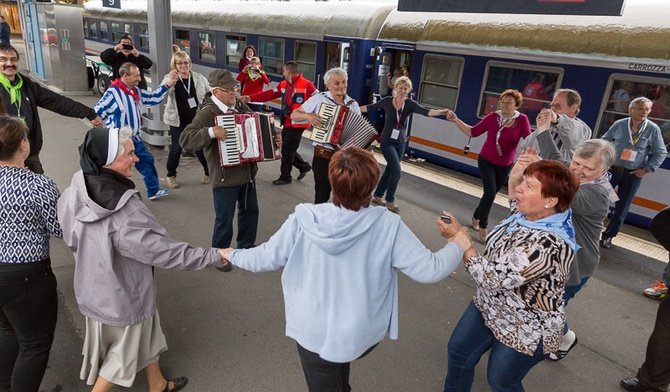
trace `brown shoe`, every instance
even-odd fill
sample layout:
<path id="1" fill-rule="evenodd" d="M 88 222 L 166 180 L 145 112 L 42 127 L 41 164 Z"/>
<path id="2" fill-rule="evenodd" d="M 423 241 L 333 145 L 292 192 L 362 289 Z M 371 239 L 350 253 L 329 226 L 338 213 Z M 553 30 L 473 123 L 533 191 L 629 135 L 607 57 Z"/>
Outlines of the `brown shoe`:
<path id="1" fill-rule="evenodd" d="M 204 175 L 201 181 L 201 184 L 209 184 L 211 181 L 209 175 Z"/>
<path id="2" fill-rule="evenodd" d="M 180 187 L 175 176 L 172 177 L 168 176 L 167 179 L 167 183 L 169 188 L 174 189 L 176 189 Z"/>

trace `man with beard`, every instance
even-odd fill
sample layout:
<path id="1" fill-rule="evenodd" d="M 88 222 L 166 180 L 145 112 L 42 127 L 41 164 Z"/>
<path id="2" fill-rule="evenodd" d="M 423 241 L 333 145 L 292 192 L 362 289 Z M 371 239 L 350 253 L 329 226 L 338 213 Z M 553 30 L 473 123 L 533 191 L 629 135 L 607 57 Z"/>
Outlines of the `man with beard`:
<path id="1" fill-rule="evenodd" d="M 92 125 L 98 127 L 103 125 L 102 120 L 97 115 L 94 110 L 80 103 L 52 91 L 33 81 L 28 77 L 18 72 L 19 55 L 14 47 L 6 43 L 0 43 L 0 84 L 4 87 L 0 89 L 0 96 L 8 115 L 23 118 L 29 130 L 28 137 L 31 147 L 30 155 L 25 161 L 25 165 L 34 173 L 43 174 L 44 172 L 39 156 L 43 143 L 43 135 L 38 111 L 38 107 L 44 108 L 64 116 L 89 119 Z"/>

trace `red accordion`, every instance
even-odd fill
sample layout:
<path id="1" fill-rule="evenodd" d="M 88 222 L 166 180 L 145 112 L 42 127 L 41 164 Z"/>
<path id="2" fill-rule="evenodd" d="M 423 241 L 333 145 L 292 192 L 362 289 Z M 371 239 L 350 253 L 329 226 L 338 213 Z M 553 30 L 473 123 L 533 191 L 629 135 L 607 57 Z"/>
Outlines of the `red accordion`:
<path id="1" fill-rule="evenodd" d="M 220 165 L 224 167 L 238 166 L 254 162 L 277 160 L 281 158 L 280 150 L 277 145 L 275 135 L 275 130 L 272 113 L 236 113 L 215 115 L 215 125 L 223 127 L 227 133 L 226 140 L 218 141 Z"/>

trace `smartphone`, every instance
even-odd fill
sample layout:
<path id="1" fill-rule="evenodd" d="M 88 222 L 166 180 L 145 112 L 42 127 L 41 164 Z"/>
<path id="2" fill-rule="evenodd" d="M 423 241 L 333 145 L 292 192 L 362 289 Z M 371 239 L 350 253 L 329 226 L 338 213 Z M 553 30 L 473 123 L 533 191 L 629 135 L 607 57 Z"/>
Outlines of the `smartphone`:
<path id="1" fill-rule="evenodd" d="M 122 44 L 122 48 L 125 50 L 133 50 L 133 45 L 127 44 Z"/>
<path id="2" fill-rule="evenodd" d="M 446 215 L 443 215 L 439 217 L 443 222 L 447 224 L 451 224 L 452 222 L 451 217 Z"/>

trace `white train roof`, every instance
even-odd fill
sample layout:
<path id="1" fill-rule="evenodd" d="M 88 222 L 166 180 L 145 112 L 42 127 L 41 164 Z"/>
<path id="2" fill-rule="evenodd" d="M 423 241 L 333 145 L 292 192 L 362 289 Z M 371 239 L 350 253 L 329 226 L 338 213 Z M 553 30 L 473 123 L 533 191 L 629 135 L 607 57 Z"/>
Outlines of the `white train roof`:
<path id="1" fill-rule="evenodd" d="M 336 2 L 332 1 L 324 2 L 299 1 L 295 2 L 249 1 L 190 1 L 182 0 L 171 3 L 174 24 L 189 27 L 239 32 L 320 39 L 324 36 L 351 37 L 370 39 L 376 39 L 380 28 L 386 17 L 395 7 L 395 3 L 388 0 Z M 147 8 L 147 1 L 124 0 L 121 4 L 124 9 L 102 8 L 102 1 L 91 1 L 84 4 L 85 14 L 103 18 L 146 20 Z"/>
<path id="2" fill-rule="evenodd" d="M 466 45 L 480 49 L 493 48 L 525 49 L 533 51 L 559 52 L 573 54 L 599 54 L 621 58 L 633 58 L 654 59 L 670 62 L 670 0 L 626 0 L 622 16 L 575 16 L 553 15 L 501 14 L 401 12 L 396 10 L 390 13 L 379 34 L 379 38 L 383 40 L 432 45 Z"/>

